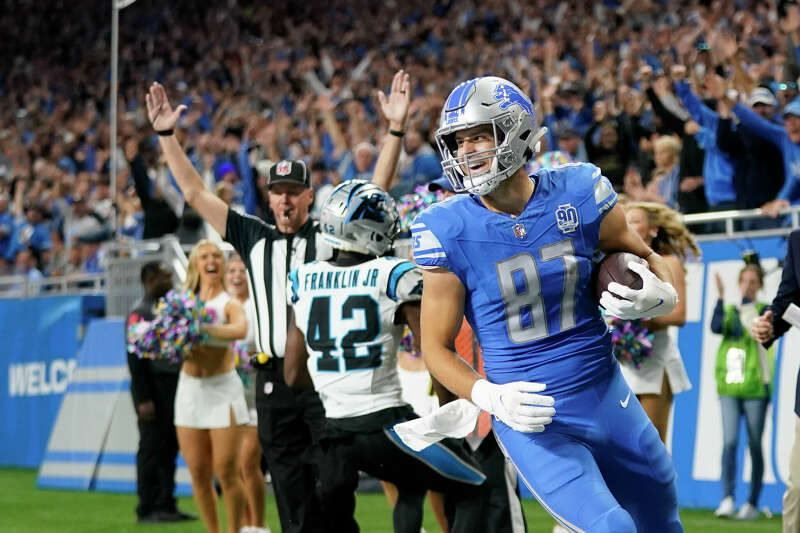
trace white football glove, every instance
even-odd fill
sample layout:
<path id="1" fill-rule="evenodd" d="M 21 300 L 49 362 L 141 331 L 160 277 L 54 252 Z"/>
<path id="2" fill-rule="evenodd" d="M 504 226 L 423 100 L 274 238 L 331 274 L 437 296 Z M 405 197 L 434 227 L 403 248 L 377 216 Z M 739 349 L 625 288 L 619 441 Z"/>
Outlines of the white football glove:
<path id="1" fill-rule="evenodd" d="M 545 390 L 546 384 L 527 382 L 514 382 L 501 385 L 491 383 L 484 379 L 475 382 L 471 392 L 471 401 L 480 408 L 488 412 L 513 429 L 524 433 L 543 432 L 546 424 L 550 424 L 555 413 L 554 400 L 551 396 L 535 394 Z"/>
<path id="2" fill-rule="evenodd" d="M 647 266 L 636 262 L 629 262 L 628 267 L 639 275 L 643 281 L 642 289 L 636 290 L 615 282 L 609 283 L 606 291 L 601 294 L 600 303 L 608 314 L 624 320 L 630 320 L 655 317 L 667 314 L 673 310 L 678 302 L 677 293 L 672 285 L 659 279 Z M 617 298 L 615 294 L 625 299 Z"/>

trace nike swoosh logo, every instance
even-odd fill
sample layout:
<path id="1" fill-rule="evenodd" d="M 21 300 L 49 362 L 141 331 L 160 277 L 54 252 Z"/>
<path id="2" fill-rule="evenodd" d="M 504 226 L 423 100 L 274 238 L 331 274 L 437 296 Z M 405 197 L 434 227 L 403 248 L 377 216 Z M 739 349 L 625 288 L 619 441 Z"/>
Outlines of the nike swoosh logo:
<path id="1" fill-rule="evenodd" d="M 620 404 L 623 409 L 627 408 L 629 401 L 631 393 L 630 391 L 629 391 L 624 401 L 622 400 L 620 400 Z"/>
<path id="2" fill-rule="evenodd" d="M 647 309 L 641 312 L 645 313 L 651 311 L 662 305 L 664 301 L 663 299 L 659 299 L 659 302 L 650 308 Z"/>

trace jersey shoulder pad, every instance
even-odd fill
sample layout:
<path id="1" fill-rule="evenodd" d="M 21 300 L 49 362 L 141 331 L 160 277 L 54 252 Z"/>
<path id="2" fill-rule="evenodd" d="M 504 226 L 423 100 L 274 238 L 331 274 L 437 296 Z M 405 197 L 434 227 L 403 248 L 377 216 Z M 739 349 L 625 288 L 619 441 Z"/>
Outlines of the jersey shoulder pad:
<path id="1" fill-rule="evenodd" d="M 411 227 L 413 256 L 416 264 L 424 268 L 444 267 L 448 269 L 447 250 L 449 242 L 460 234 L 464 226 L 464 218 L 468 213 L 468 202 L 474 202 L 468 195 L 457 195 L 437 204 L 432 205 L 417 215 Z"/>
<path id="2" fill-rule="evenodd" d="M 568 163 L 550 170 L 553 179 L 558 180 L 575 193 L 581 200 L 588 197 L 593 199 L 599 213 L 603 214 L 616 204 L 618 197 L 610 182 L 602 173 L 601 169 L 590 163 Z"/>
<path id="3" fill-rule="evenodd" d="M 394 301 L 400 302 L 411 301 L 419 301 L 422 296 L 422 275 L 420 270 L 413 262 L 399 258 L 383 258 L 387 261 L 388 275 L 386 290 L 387 296 Z"/>

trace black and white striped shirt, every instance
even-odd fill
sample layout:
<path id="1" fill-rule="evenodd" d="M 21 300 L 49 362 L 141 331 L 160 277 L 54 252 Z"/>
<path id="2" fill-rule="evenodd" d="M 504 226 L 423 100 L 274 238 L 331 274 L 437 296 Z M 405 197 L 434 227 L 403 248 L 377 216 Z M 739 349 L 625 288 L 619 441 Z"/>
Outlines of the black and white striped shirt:
<path id="1" fill-rule="evenodd" d="M 287 320 L 286 285 L 288 273 L 302 264 L 316 260 L 326 260 L 332 256 L 332 248 L 322 239 L 317 222 L 310 219 L 294 234 L 285 234 L 256 217 L 240 214 L 229 208 L 227 220 L 225 240 L 230 243 L 243 259 L 248 271 L 248 283 L 255 310 L 257 329 L 254 336 L 255 349 L 272 357 L 284 357 L 288 325 Z"/>

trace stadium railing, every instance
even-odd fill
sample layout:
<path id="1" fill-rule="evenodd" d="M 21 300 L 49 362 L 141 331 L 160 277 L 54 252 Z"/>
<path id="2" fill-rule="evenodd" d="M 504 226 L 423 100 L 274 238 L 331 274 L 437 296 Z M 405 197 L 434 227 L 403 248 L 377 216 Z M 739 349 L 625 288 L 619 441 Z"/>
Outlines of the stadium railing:
<path id="1" fill-rule="evenodd" d="M 689 230 L 696 232 L 695 236 L 698 241 L 709 241 L 726 240 L 732 238 L 745 238 L 779 236 L 786 235 L 795 229 L 800 228 L 800 205 L 784 209 L 776 219 L 778 227 L 766 229 L 754 229 L 744 230 L 740 228 L 739 222 L 749 220 L 774 220 L 765 217 L 759 209 L 731 210 L 683 215 L 683 220 Z M 710 223 L 724 224 L 724 230 L 707 233 L 698 233 L 704 227 L 708 227 Z"/>
<path id="2" fill-rule="evenodd" d="M 187 259 L 177 239 L 173 235 L 158 240 L 136 241 L 111 241 L 104 244 L 100 251 L 101 261 L 105 271 L 97 274 L 77 273 L 62 276 L 48 277 L 33 281 L 22 275 L 0 276 L 0 299 L 13 298 L 31 298 L 45 296 L 89 294 L 104 295 L 106 299 L 106 316 L 125 316 L 134 303 L 141 295 L 140 269 L 148 261 L 161 261 L 171 269 L 176 282 L 184 281 L 186 275 Z"/>

